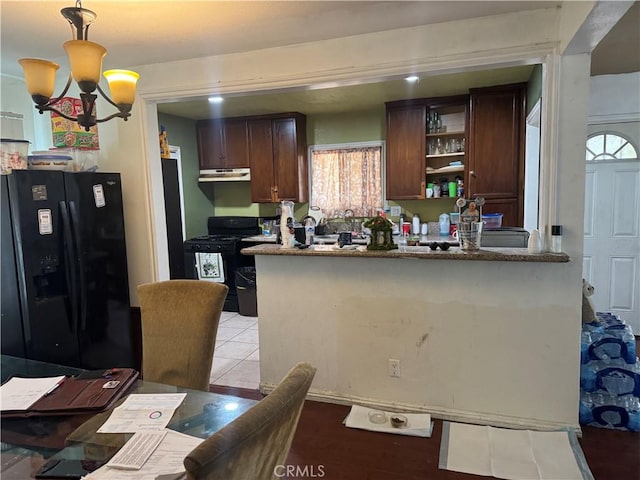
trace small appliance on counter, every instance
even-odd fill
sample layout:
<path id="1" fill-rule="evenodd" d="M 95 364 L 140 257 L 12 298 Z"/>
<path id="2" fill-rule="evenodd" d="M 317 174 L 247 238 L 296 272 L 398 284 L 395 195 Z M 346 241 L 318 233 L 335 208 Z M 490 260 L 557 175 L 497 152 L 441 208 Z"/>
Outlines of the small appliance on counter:
<path id="1" fill-rule="evenodd" d="M 526 229 L 519 227 L 500 227 L 502 228 L 488 229 L 484 229 L 482 235 L 482 247 L 488 247 L 517 248 L 528 248 L 529 233 Z"/>

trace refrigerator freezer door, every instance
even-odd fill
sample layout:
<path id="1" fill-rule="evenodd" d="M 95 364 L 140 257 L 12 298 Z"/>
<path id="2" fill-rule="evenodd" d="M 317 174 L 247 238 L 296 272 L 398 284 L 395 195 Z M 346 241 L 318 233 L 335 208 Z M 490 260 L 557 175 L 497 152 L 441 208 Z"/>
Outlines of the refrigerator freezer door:
<path id="1" fill-rule="evenodd" d="M 134 336 L 131 319 L 121 184 L 120 174 L 81 172 L 64 174 L 72 230 L 76 248 L 76 264 L 79 283 L 80 308 L 79 337 L 82 366 L 88 369 L 119 367 L 135 367 L 133 340 Z"/>
<path id="2" fill-rule="evenodd" d="M 76 321 L 74 320 L 75 304 L 72 295 L 71 274 L 69 252 L 71 239 L 65 236 L 65 192 L 62 172 L 18 170 L 9 176 L 9 194 L 13 232 L 15 239 L 18 286 L 27 358 L 72 366 L 80 366 Z"/>
<path id="3" fill-rule="evenodd" d="M 1 226 L 0 230 L 1 236 L 0 242 L 1 246 L 1 276 L 0 283 L 2 290 L 0 296 L 1 326 L 0 337 L 2 354 L 25 358 L 24 336 L 20 306 L 16 260 L 11 223 L 11 217 L 8 188 L 8 176 L 3 174 L 0 178 L 0 186 L 1 212 L 0 216 Z"/>

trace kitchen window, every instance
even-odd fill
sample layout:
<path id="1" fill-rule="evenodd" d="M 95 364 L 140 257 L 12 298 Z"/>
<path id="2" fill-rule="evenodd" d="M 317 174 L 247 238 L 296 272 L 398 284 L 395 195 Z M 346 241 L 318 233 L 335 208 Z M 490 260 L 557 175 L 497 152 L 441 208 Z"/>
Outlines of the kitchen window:
<path id="1" fill-rule="evenodd" d="M 310 166 L 310 205 L 321 207 L 325 217 L 332 218 L 343 218 L 347 210 L 351 210 L 356 217 L 367 217 L 374 216 L 383 206 L 383 166 L 384 144 L 380 142 L 368 142 L 364 143 L 329 145 L 319 145 L 311 146 L 309 150 Z"/>

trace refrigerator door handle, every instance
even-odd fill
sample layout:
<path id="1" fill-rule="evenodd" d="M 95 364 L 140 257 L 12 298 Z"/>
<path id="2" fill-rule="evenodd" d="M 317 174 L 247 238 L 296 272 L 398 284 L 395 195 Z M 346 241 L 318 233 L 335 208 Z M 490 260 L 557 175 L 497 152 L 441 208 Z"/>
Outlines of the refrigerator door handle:
<path id="1" fill-rule="evenodd" d="M 79 276 L 79 282 L 80 324 L 80 331 L 84 331 L 86 328 L 87 304 L 87 296 L 85 276 L 85 269 L 82 246 L 78 212 L 74 201 L 69 201 L 69 208 L 71 220 L 71 226 L 76 248 L 76 254 Z"/>
<path id="2" fill-rule="evenodd" d="M 63 222 L 63 241 L 65 261 L 65 274 L 69 289 L 71 308 L 71 315 L 69 328 L 71 332 L 74 332 L 78 321 L 78 296 L 75 264 L 73 252 L 73 239 L 67 206 L 65 201 L 60 201 L 59 203 L 62 222 Z"/>

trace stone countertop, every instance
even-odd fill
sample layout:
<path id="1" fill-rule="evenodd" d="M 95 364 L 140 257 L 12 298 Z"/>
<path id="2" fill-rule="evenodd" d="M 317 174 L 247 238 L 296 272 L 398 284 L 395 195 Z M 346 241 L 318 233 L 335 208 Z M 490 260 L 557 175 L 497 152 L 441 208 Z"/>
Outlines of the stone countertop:
<path id="1" fill-rule="evenodd" d="M 570 257 L 564 253 L 551 253 L 547 252 L 536 254 L 529 253 L 526 248 L 482 248 L 477 251 L 463 251 L 454 245 L 446 251 L 442 251 L 439 247 L 436 251 L 427 246 L 417 246 L 387 251 L 366 250 L 366 246 L 354 245 L 341 248 L 335 245 L 316 245 L 303 249 L 296 248 L 288 249 L 283 249 L 281 245 L 271 244 L 262 244 L 242 249 L 241 253 L 245 255 L 311 256 L 351 257 L 370 258 L 412 258 L 424 260 L 446 260 L 479 261 L 535 262 L 540 263 L 566 263 L 570 261 Z"/>
<path id="2" fill-rule="evenodd" d="M 276 242 L 276 235 L 274 234 L 272 235 L 258 235 L 246 237 L 242 238 L 242 242 L 255 243 L 266 243 L 275 244 Z"/>

